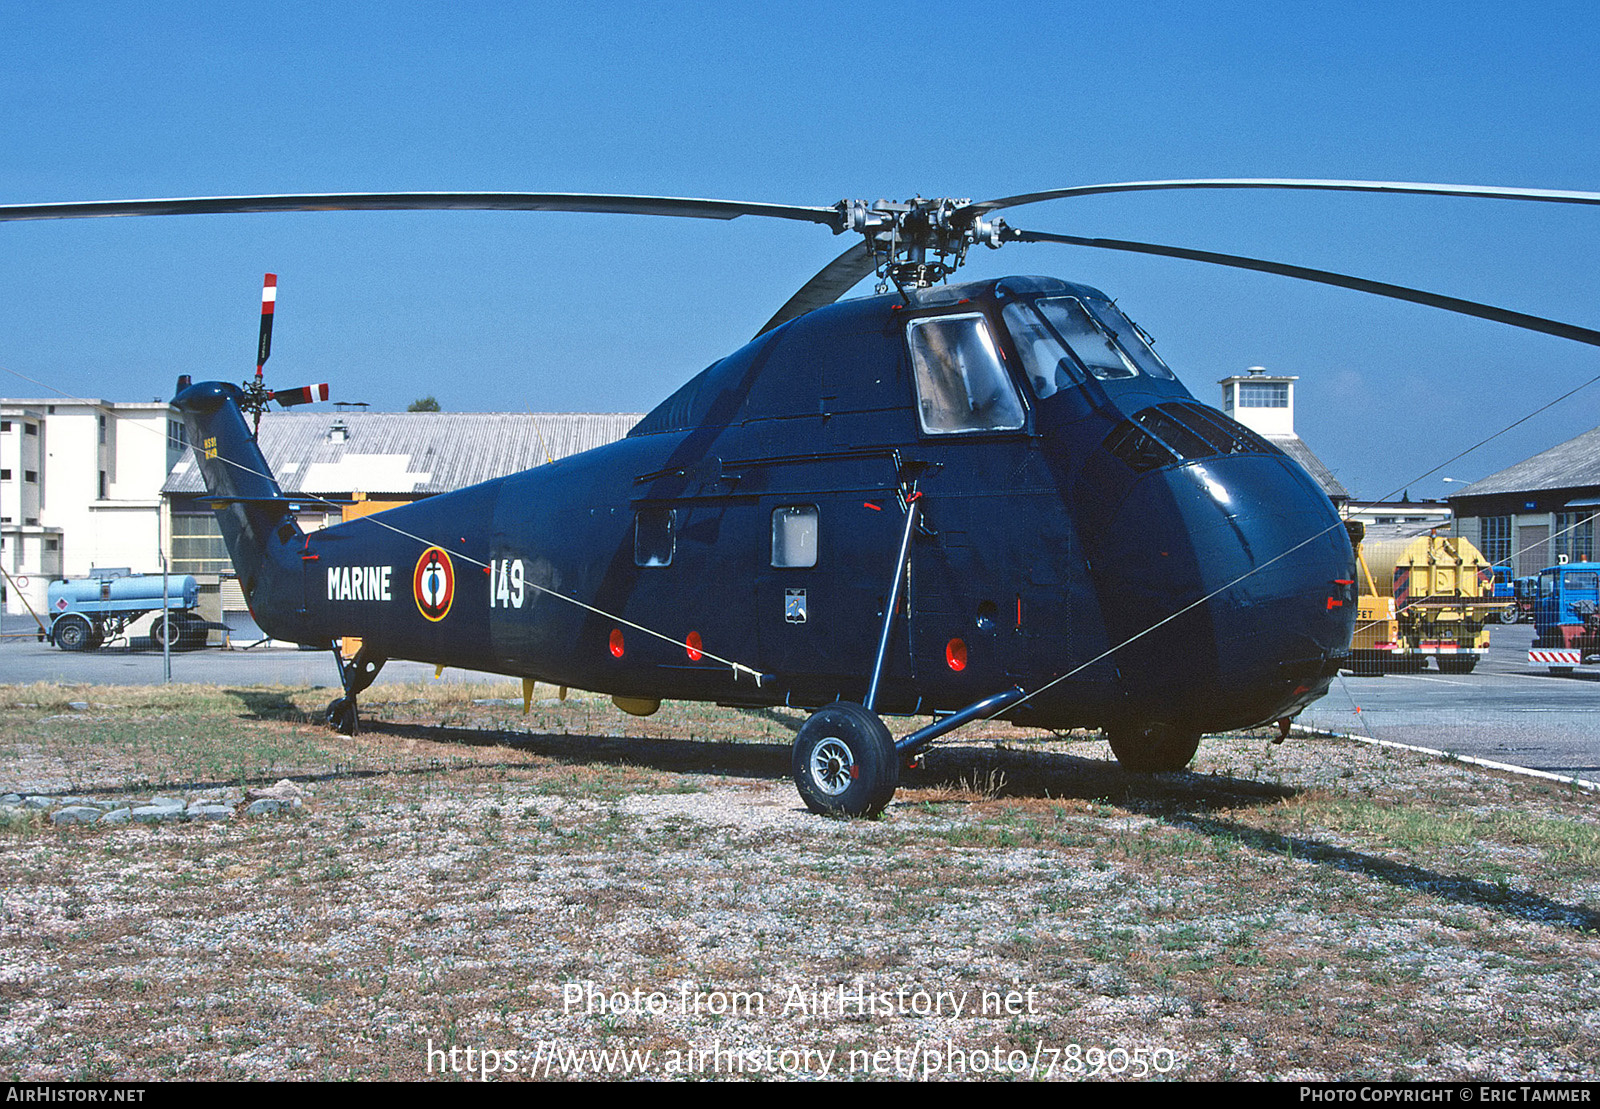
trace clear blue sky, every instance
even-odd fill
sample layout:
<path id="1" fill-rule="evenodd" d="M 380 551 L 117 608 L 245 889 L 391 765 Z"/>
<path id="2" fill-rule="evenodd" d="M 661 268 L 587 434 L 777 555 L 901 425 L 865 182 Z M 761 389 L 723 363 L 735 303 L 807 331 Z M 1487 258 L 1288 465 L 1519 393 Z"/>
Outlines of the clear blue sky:
<path id="1" fill-rule="evenodd" d="M 0 203 L 326 190 L 488 189 L 666 194 L 827 205 L 839 199 L 944 195 L 984 198 L 1084 182 L 1211 176 L 1361 178 L 1600 190 L 1600 10 L 1591 4 L 1441 3 L 796 4 L 759 15 L 747 4 L 183 3 L 36 5 L 12 1 L 0 47 Z M 511 213 L 363 213 L 56 221 L 0 225 L 0 366 L 74 394 L 128 400 L 167 397 L 178 373 L 240 380 L 252 372 L 260 274 L 281 275 L 271 377 L 280 386 L 329 379 L 339 397 L 393 409 L 431 393 L 449 410 L 647 410 L 691 374 L 744 342 L 789 294 L 846 244 L 820 228 L 744 218 L 733 222 Z M 965 274 L 1045 273 L 1097 285 L 1119 299 L 1200 399 L 1216 404 L 1218 378 L 1256 364 L 1299 376 L 1300 434 L 1359 495 L 1443 496 L 1452 487 L 1415 475 L 1600 370 L 1600 350 L 1358 294 L 1186 263 L 1021 244 L 978 255 Z M 1168 193 L 1081 199 L 1012 210 L 1010 223 L 1043 230 L 1174 243 L 1358 273 L 1600 328 L 1595 276 L 1600 210 L 1504 202 L 1316 195 Z M 1600 423 L 1600 386 L 1442 473 L 1479 477 Z M 40 395 L 41 389 L 0 373 L 0 395 Z"/>

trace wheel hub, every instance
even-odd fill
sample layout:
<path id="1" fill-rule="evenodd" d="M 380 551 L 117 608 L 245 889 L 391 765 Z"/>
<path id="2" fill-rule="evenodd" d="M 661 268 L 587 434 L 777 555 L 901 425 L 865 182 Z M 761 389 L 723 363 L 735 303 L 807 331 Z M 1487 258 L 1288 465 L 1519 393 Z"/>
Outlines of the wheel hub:
<path id="1" fill-rule="evenodd" d="M 848 745 L 836 738 L 827 738 L 814 748 L 810 761 L 810 772 L 813 782 L 819 790 L 830 796 L 838 796 L 847 790 L 858 773 Z"/>

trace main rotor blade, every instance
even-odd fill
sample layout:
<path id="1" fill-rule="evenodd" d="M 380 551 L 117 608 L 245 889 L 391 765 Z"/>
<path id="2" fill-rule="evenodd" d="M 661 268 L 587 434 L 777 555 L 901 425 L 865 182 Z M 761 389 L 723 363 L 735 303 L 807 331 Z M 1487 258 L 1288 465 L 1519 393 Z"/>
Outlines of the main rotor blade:
<path id="1" fill-rule="evenodd" d="M 876 270 L 876 260 L 870 242 L 863 240 L 845 251 L 826 266 L 797 291 L 757 333 L 757 337 L 788 321 L 815 309 L 833 303 L 858 282 Z"/>
<path id="2" fill-rule="evenodd" d="M 1337 273 L 1255 258 L 1156 244 L 1007 229 L 1006 240 L 1055 243 L 1178 258 L 1268 273 L 1350 289 L 1438 308 L 1457 313 L 1487 319 L 1600 347 L 1600 332 L 1582 327 L 1463 299 Z"/>
<path id="3" fill-rule="evenodd" d="M 1600 193 L 1573 191 L 1423 183 L 1300 179 L 1176 179 L 1076 186 L 1024 194 L 966 205 L 958 214 L 979 214 L 1003 208 L 1063 198 L 1123 192 L 1192 189 L 1276 189 L 1430 195 L 1585 204 L 1600 204 Z"/>
<path id="4" fill-rule="evenodd" d="M 788 219 L 838 227 L 842 216 L 836 207 L 813 207 L 692 198 L 562 193 L 483 192 L 392 192 L 388 193 L 343 193 L 120 200 L 43 204 L 0 205 L 0 221 L 127 216 L 184 215 L 308 211 L 395 210 L 487 210 L 548 211 L 665 216 L 727 220 L 749 215 Z"/>

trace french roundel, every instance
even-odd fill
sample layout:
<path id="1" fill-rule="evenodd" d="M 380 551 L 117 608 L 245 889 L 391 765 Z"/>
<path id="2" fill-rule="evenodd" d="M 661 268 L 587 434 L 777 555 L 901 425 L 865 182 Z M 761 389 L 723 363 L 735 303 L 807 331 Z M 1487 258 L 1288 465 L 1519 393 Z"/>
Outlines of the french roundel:
<path id="1" fill-rule="evenodd" d="M 448 553 L 438 547 L 429 547 L 419 558 L 413 574 L 413 594 L 419 610 L 424 617 L 431 621 L 440 621 L 447 615 L 453 602 L 455 583 L 455 576 L 452 561 Z"/>

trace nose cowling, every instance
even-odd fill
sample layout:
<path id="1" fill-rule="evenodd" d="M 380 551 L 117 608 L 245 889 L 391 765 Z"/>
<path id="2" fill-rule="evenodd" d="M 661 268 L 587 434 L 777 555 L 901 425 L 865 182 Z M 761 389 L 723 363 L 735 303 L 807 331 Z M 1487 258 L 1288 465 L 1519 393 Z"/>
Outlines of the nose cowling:
<path id="1" fill-rule="evenodd" d="M 1107 626 L 1130 717 L 1208 732 L 1249 726 L 1292 715 L 1324 693 L 1348 651 L 1354 620 L 1354 556 L 1346 533 L 1329 500 L 1301 469 L 1282 455 L 1219 456 L 1147 473 L 1137 479 L 1100 539 L 1095 569 Z"/>

